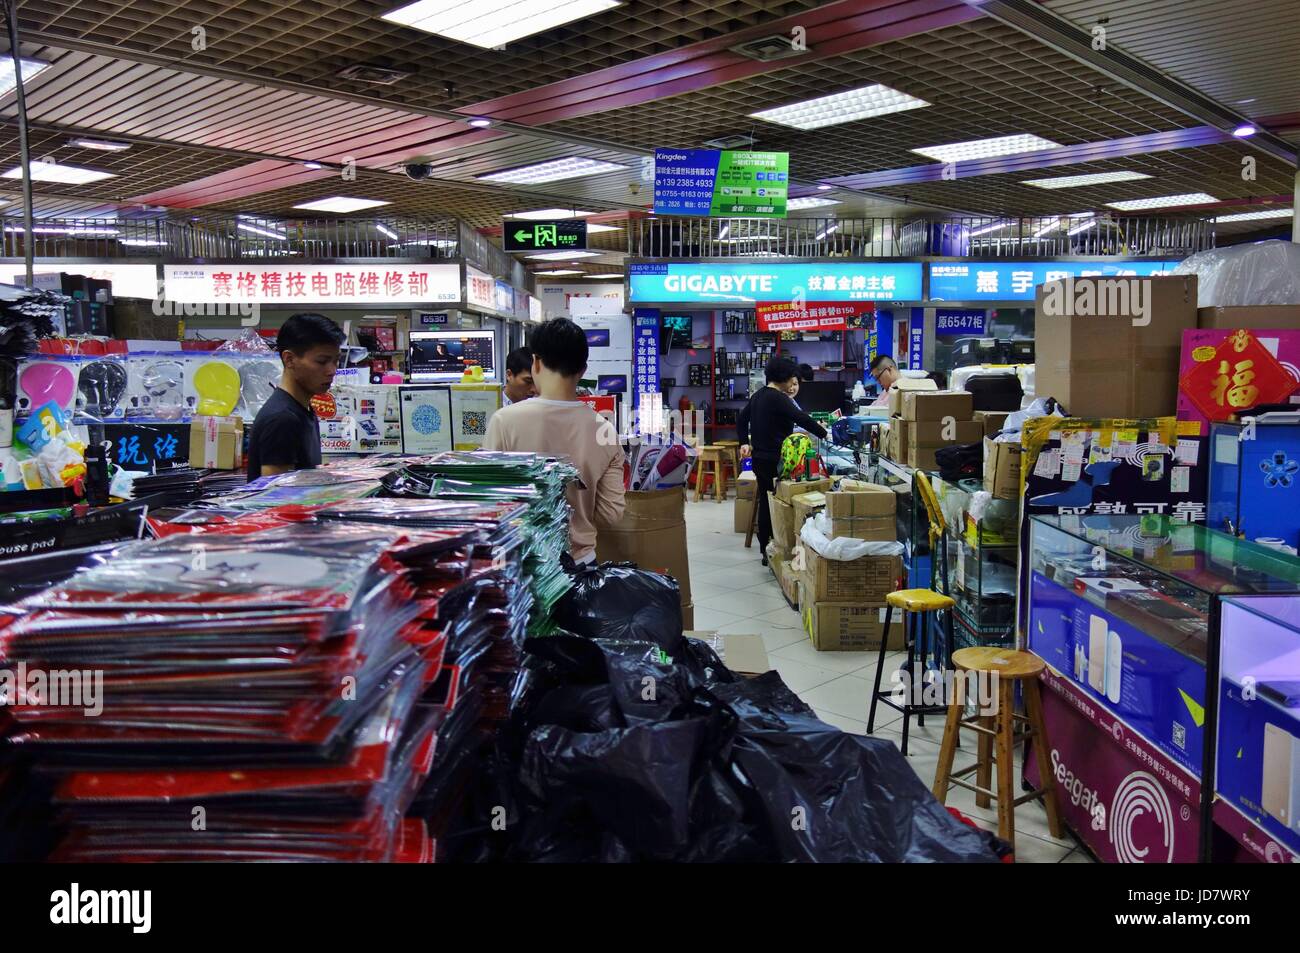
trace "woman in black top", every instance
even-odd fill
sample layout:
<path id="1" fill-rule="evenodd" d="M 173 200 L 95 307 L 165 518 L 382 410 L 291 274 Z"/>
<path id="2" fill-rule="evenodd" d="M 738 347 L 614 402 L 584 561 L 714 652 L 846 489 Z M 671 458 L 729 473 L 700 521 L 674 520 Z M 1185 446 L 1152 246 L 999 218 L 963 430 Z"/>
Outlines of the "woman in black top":
<path id="1" fill-rule="evenodd" d="M 765 367 L 767 386 L 754 395 L 738 416 L 738 438 L 742 444 L 741 455 L 752 457 L 754 471 L 757 478 L 758 533 L 763 565 L 767 564 L 766 547 L 771 537 L 771 520 L 767 494 L 772 491 L 780 466 L 780 451 L 782 443 L 793 431 L 796 425 L 823 439 L 827 436 L 826 430 L 798 407 L 793 400 L 799 389 L 799 366 L 789 358 L 773 357 Z"/>

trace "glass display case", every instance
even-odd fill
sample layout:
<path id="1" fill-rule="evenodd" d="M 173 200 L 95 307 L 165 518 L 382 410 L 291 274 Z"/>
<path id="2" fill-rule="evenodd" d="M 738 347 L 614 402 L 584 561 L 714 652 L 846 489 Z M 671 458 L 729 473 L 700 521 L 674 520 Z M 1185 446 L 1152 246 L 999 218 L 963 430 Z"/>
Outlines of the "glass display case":
<path id="1" fill-rule="evenodd" d="M 1300 852 L 1300 597 L 1288 596 L 1233 596 L 1223 600 L 1220 624 L 1221 633 L 1219 707 L 1215 791 L 1223 803 L 1215 806 L 1215 820 L 1248 848 L 1264 843 L 1264 859 L 1274 861 L 1283 846 L 1293 855 Z M 1265 836 L 1252 837 L 1240 827 L 1243 820 Z M 1240 817 L 1224 818 L 1223 809 L 1235 810 Z"/>
<path id="2" fill-rule="evenodd" d="M 1211 780 L 1219 688 L 1219 637 L 1225 596 L 1300 594 L 1300 559 L 1193 523 L 1182 523 L 1161 515 L 1034 515 L 1030 523 L 1027 645 L 1093 701 L 1105 707 L 1170 759 L 1204 780 Z"/>

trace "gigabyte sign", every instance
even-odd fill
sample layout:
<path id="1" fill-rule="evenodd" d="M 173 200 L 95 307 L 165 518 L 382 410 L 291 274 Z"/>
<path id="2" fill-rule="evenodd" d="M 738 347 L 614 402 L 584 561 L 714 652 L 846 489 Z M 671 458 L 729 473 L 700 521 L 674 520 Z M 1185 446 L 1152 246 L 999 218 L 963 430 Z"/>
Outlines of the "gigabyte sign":
<path id="1" fill-rule="evenodd" d="M 631 301 L 657 303 L 693 302 L 749 304 L 780 301 L 829 302 L 919 301 L 921 297 L 921 263 L 844 263 L 743 264 L 677 263 L 632 264 L 628 278 Z"/>

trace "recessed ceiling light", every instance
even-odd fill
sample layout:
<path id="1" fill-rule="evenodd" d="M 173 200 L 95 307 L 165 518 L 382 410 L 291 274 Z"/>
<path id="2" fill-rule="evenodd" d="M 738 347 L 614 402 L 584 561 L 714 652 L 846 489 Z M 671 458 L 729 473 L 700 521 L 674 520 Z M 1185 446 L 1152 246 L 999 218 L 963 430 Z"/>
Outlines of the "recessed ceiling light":
<path id="1" fill-rule="evenodd" d="M 89 149 L 99 151 L 107 151 L 116 152 L 125 151 L 131 148 L 131 143 L 122 141 L 78 137 L 70 140 L 69 146 L 77 148 Z"/>
<path id="2" fill-rule="evenodd" d="M 1232 133 L 1234 137 L 1243 138 L 1253 135 L 1257 132 L 1257 128 L 1253 124 L 1245 123 L 1237 126 Z"/>
<path id="3" fill-rule="evenodd" d="M 786 208 L 796 210 L 803 209 L 823 207 L 841 203 L 837 200 L 812 196 L 787 199 Z"/>
<path id="4" fill-rule="evenodd" d="M 477 177 L 484 180 L 520 184 L 535 184 L 622 170 L 625 166 L 603 161 L 578 157 L 567 157 L 529 166 L 481 175 Z"/>
<path id="5" fill-rule="evenodd" d="M 1284 218 L 1288 218 L 1294 215 L 1294 209 L 1277 209 L 1252 212 L 1238 213 L 1215 217 L 1215 224 L 1243 221 Z"/>
<path id="6" fill-rule="evenodd" d="M 512 218 L 538 220 L 561 219 L 590 216 L 596 214 L 595 212 L 558 208 L 549 208 L 504 213 L 504 218 Z"/>
<path id="7" fill-rule="evenodd" d="M 87 184 L 111 177 L 116 174 L 86 168 L 39 161 L 30 162 L 31 177 L 35 181 L 41 181 L 75 185 Z M 4 173 L 3 178 L 21 179 L 23 175 L 21 165 Z"/>
<path id="8" fill-rule="evenodd" d="M 1060 148 L 1060 144 L 1031 134 L 1017 134 L 1000 137 L 916 148 L 911 151 L 942 162 L 959 162 L 1056 148 Z"/>
<path id="9" fill-rule="evenodd" d="M 1024 180 L 1022 184 L 1048 189 L 1055 189 L 1079 187 L 1125 181 L 1148 179 L 1151 175 L 1129 171 L 1108 172 L 1028 180 Z"/>
<path id="10" fill-rule="evenodd" d="M 533 260 L 552 261 L 566 261 L 579 258 L 598 257 L 602 253 L 589 251 L 561 251 L 527 255 L 526 257 Z"/>
<path id="11" fill-rule="evenodd" d="M 493 124 L 493 120 L 485 117 L 475 117 L 468 120 L 468 125 L 478 128 L 485 128 L 489 127 Z"/>
<path id="12" fill-rule="evenodd" d="M 555 270 L 546 270 L 533 272 L 535 275 L 544 276 L 555 276 L 576 275 L 583 274 L 583 271 L 577 270 L 553 269 Z"/>
<path id="13" fill-rule="evenodd" d="M 821 191 L 825 191 L 830 190 L 834 187 L 833 186 L 825 184 L 820 184 L 816 187 Z"/>
<path id="14" fill-rule="evenodd" d="M 1216 198 L 1202 192 L 1163 196 L 1106 203 L 1109 207 L 1124 211 L 1129 211 L 1178 206 L 1207 204 L 1217 202 Z"/>
<path id="15" fill-rule="evenodd" d="M 303 162 L 304 167 L 309 170 L 319 170 L 324 167 L 319 163 L 311 161 Z"/>
<path id="16" fill-rule="evenodd" d="M 361 198 L 336 196 L 292 206 L 293 208 L 307 210 L 338 213 L 342 214 L 380 206 L 390 204 L 386 201 L 372 200 Z"/>
<path id="17" fill-rule="evenodd" d="M 0 95 L 4 95 L 16 87 L 12 56 L 7 55 L 0 62 Z M 24 83 L 28 83 L 52 64 L 48 62 L 25 58 L 20 59 L 22 70 L 22 76 Z"/>
<path id="18" fill-rule="evenodd" d="M 625 276 L 620 272 L 612 272 L 608 273 L 589 274 L 587 277 L 601 279 L 609 279 L 622 278 Z"/>
<path id="19" fill-rule="evenodd" d="M 833 94 L 806 101 L 749 113 L 751 117 L 802 130 L 808 130 L 929 106 L 927 102 L 881 84 L 875 84 L 862 88 Z"/>
<path id="20" fill-rule="evenodd" d="M 481 0 L 470 8 L 461 0 L 418 0 L 382 15 L 383 19 L 487 49 L 498 48 L 508 43 L 567 23 L 586 18 L 620 5 L 622 0 L 507 0 Z"/>

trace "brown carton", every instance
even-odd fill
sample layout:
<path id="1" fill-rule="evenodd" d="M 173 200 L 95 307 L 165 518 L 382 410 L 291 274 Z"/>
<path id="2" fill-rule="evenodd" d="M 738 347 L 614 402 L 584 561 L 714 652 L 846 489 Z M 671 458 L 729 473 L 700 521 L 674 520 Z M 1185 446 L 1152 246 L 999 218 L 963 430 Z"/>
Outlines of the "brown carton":
<path id="1" fill-rule="evenodd" d="M 889 416 L 902 416 L 902 395 L 908 391 L 937 391 L 937 385 L 934 381 L 927 378 L 914 378 L 900 377 L 888 394 Z"/>
<path id="2" fill-rule="evenodd" d="M 788 504 L 792 501 L 793 497 L 804 493 L 819 492 L 825 493 L 831 489 L 831 480 L 827 478 L 820 478 L 815 480 L 801 481 L 781 480 L 777 482 L 775 492 L 777 499 Z"/>
<path id="3" fill-rule="evenodd" d="M 999 442 L 986 438 L 984 442 L 984 488 L 996 499 L 1013 501 L 1020 498 L 1020 475 L 1022 448 L 1019 444 Z"/>
<path id="4" fill-rule="evenodd" d="M 793 606 L 798 604 L 799 594 L 798 585 L 801 575 L 794 567 L 793 560 L 782 560 L 778 568 L 778 581 L 783 594 L 788 602 Z"/>
<path id="5" fill-rule="evenodd" d="M 757 494 L 757 479 L 741 479 L 736 482 L 736 500 L 733 513 L 733 528 L 736 533 L 747 533 Z"/>
<path id="6" fill-rule="evenodd" d="M 242 467 L 244 427 L 242 418 L 231 416 L 194 416 L 191 422 L 189 452 L 190 467 L 198 468 L 233 470 Z"/>
<path id="7" fill-rule="evenodd" d="M 792 504 L 780 501 L 772 494 L 768 495 L 771 519 L 772 537 L 778 551 L 784 554 L 790 553 L 795 543 L 794 510 Z"/>
<path id="8" fill-rule="evenodd" d="M 801 613 L 804 627 L 816 651 L 863 651 L 878 650 L 883 636 L 883 610 L 881 606 L 866 605 L 856 602 L 827 602 L 802 600 Z M 891 626 L 888 650 L 898 650 L 905 647 L 905 631 L 895 615 Z"/>
<path id="9" fill-rule="evenodd" d="M 983 425 L 975 421 L 957 419 L 945 423 L 937 421 L 912 422 L 908 428 L 909 448 L 937 448 L 947 446 L 980 442 L 984 437 Z"/>
<path id="10" fill-rule="evenodd" d="M 841 489 L 826 495 L 828 517 L 832 519 L 840 518 L 893 516 L 896 510 L 897 497 L 891 489 L 879 485 L 856 481 L 841 481 Z M 851 488 L 844 489 L 847 483 Z"/>
<path id="11" fill-rule="evenodd" d="M 619 523 L 612 527 L 599 528 L 595 555 L 599 561 L 631 561 L 640 568 L 672 576 L 679 584 L 682 607 L 692 604 L 684 512 L 685 498 L 683 487 L 654 491 L 630 491 L 625 494 L 625 512 Z"/>
<path id="12" fill-rule="evenodd" d="M 886 456 L 899 463 L 906 463 L 910 442 L 908 430 L 911 422 L 899 417 L 892 417 L 890 424 L 890 429 L 888 434 L 889 440 Z"/>
<path id="13" fill-rule="evenodd" d="M 1036 288 L 1035 344 L 1036 366 L 1035 392 L 1040 397 L 1055 397 L 1074 417 L 1129 418 L 1173 416 L 1176 410 L 1182 330 L 1197 326 L 1197 278 L 1193 275 L 1140 278 L 1078 278 L 1044 283 Z"/>
<path id="14" fill-rule="evenodd" d="M 827 497 L 825 493 L 819 492 L 812 492 L 803 494 L 793 497 L 792 502 L 794 517 L 794 531 L 797 538 L 801 532 L 804 524 L 808 517 L 825 508 Z"/>
<path id="15" fill-rule="evenodd" d="M 919 448 L 914 446 L 909 449 L 905 461 L 906 465 L 916 470 L 930 472 L 939 470 L 935 453 L 940 447 L 929 447 Z"/>
<path id="16" fill-rule="evenodd" d="M 1249 306 L 1200 308 L 1197 313 L 1198 327 L 1216 329 L 1300 329 L 1300 305 L 1280 305 L 1276 306 Z"/>
<path id="17" fill-rule="evenodd" d="M 896 518 L 892 516 L 831 517 L 831 538 L 853 538 L 868 541 L 887 542 L 896 540 Z"/>
<path id="18" fill-rule="evenodd" d="M 984 411 L 976 410 L 973 415 L 974 420 L 982 424 L 985 436 L 992 437 L 999 433 L 1010 413 L 1003 411 Z"/>
<path id="19" fill-rule="evenodd" d="M 805 572 L 813 601 L 855 601 L 859 603 L 883 603 L 887 594 L 895 589 L 896 582 L 902 571 L 901 557 L 864 556 L 854 560 L 844 561 L 833 560 L 822 557 L 805 545 Z"/>
<path id="20" fill-rule="evenodd" d="M 971 421 L 973 413 L 973 395 L 967 392 L 951 391 L 905 391 L 902 396 L 901 417 L 910 421 L 941 421 L 949 416 L 959 421 Z"/>

